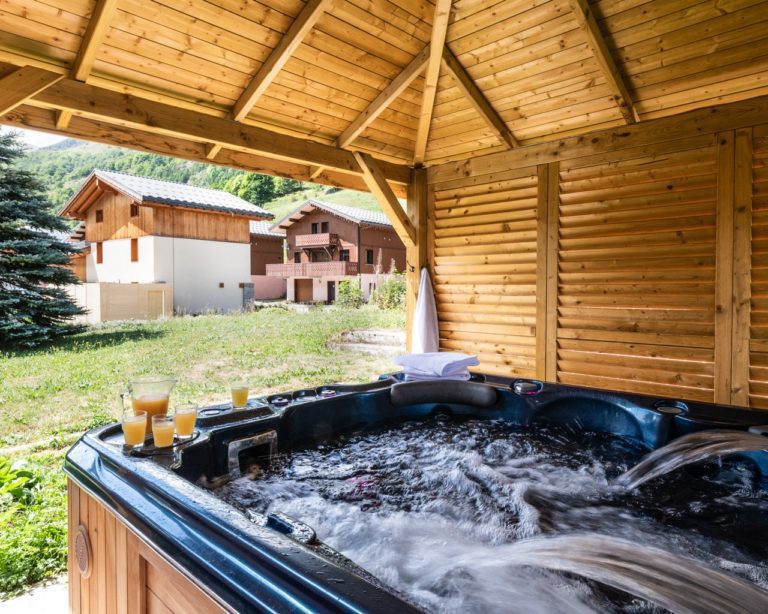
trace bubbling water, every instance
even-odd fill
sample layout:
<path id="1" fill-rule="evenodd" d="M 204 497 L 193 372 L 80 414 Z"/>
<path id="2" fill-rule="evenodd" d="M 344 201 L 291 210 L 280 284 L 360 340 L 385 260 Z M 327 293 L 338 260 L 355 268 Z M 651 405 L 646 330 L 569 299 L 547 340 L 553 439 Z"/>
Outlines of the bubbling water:
<path id="1" fill-rule="evenodd" d="M 756 524 L 766 535 L 768 497 L 754 485 L 755 476 L 740 464 L 709 467 L 704 473 L 684 481 L 662 478 L 664 490 L 629 492 L 611 482 L 644 456 L 645 448 L 611 435 L 570 432 L 561 428 L 526 429 L 498 421 L 409 423 L 385 432 L 360 435 L 340 444 L 297 452 L 278 460 L 265 472 L 258 471 L 217 488 L 217 494 L 239 508 L 261 513 L 282 512 L 314 527 L 317 537 L 426 610 L 452 612 L 510 612 L 595 611 L 654 612 L 659 610 L 648 602 L 567 573 L 515 564 L 511 543 L 541 535 L 599 533 L 683 555 L 750 581 L 758 587 L 768 588 L 767 543 L 756 543 Z M 690 498 L 695 488 L 707 491 L 705 498 Z"/>

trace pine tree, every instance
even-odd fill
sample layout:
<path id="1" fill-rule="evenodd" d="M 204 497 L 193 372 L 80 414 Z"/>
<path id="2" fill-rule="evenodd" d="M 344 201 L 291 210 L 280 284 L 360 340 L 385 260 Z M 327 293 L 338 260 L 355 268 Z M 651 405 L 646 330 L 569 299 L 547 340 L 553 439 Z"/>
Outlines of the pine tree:
<path id="1" fill-rule="evenodd" d="M 15 168 L 15 162 L 24 155 L 23 148 L 15 133 L 0 134 L 0 349 L 33 347 L 61 335 L 76 332 L 82 328 L 69 323 L 72 317 L 83 312 L 71 300 L 61 286 L 78 283 L 77 277 L 65 266 L 76 249 L 58 238 L 54 233 L 68 230 L 65 222 L 51 213 L 40 184 L 31 173 Z"/>

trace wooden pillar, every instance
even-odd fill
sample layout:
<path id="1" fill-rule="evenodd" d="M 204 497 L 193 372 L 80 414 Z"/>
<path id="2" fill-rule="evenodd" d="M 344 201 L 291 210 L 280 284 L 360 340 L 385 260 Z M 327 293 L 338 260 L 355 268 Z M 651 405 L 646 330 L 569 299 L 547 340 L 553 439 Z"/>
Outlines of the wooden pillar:
<path id="1" fill-rule="evenodd" d="M 733 298 L 732 353 L 731 395 L 730 403 L 747 406 L 749 402 L 749 377 L 750 355 L 749 349 L 750 331 L 751 291 L 752 187 L 753 130 L 749 128 L 736 131 L 734 146 L 734 191 Z"/>
<path id="2" fill-rule="evenodd" d="M 714 323 L 714 402 L 729 404 L 731 396 L 731 379 L 733 278 L 734 270 L 733 264 L 734 182 L 734 131 L 728 131 L 717 134 L 717 166 L 718 170 L 716 236 L 715 306 Z"/>
<path id="3" fill-rule="evenodd" d="M 557 315 L 559 214 L 559 164 L 555 162 L 538 166 L 537 241 L 536 325 L 536 377 L 554 382 L 557 378 Z"/>
<path id="4" fill-rule="evenodd" d="M 416 233 L 415 246 L 406 246 L 406 307 L 407 311 L 406 324 L 406 340 L 408 352 L 411 348 L 413 315 L 418 294 L 421 267 L 427 266 L 427 208 L 428 196 L 427 171 L 423 168 L 412 169 L 407 198 L 407 212 Z"/>

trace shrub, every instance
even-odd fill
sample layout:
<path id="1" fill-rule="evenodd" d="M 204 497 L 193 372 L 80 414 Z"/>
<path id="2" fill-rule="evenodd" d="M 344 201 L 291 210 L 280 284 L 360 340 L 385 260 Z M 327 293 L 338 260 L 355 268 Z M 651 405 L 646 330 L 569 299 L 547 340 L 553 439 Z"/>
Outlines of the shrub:
<path id="1" fill-rule="evenodd" d="M 346 308 L 359 308 L 365 303 L 359 277 L 355 278 L 348 278 L 340 281 L 338 285 L 337 296 L 335 301 L 335 305 Z"/>
<path id="2" fill-rule="evenodd" d="M 405 304 L 406 286 L 405 275 L 401 273 L 391 272 L 388 276 L 380 285 L 375 294 L 373 299 L 377 307 L 381 309 L 393 310 L 402 308 Z"/>

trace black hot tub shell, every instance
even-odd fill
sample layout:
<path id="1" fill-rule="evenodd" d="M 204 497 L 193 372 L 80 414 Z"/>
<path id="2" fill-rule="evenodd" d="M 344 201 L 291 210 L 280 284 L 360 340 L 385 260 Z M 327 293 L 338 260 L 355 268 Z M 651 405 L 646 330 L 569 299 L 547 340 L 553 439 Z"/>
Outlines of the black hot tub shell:
<path id="1" fill-rule="evenodd" d="M 315 446 L 338 437 L 401 422 L 430 419 L 436 415 L 503 420 L 521 425 L 556 424 L 586 431 L 607 432 L 640 442 L 652 450 L 690 432 L 719 428 L 744 430 L 768 423 L 767 413 L 740 408 L 538 382 L 475 375 L 472 382 L 403 383 L 392 377 L 363 386 L 329 386 L 251 400 L 249 410 L 225 411 L 215 407 L 201 413 L 199 437 L 183 449 L 180 468 L 169 469 L 171 458 L 128 455 L 123 452 L 120 425 L 110 425 L 86 433 L 68 452 L 64 469 L 74 482 L 118 517 L 144 540 L 224 607 L 239 612 L 262 611 L 410 611 L 414 608 L 369 575 L 326 548 L 308 543 L 307 528 L 276 513 L 256 522 L 194 483 L 200 479 L 237 473 L 244 460 Z M 768 483 L 768 452 L 746 453 L 743 458 L 754 465 Z"/>

